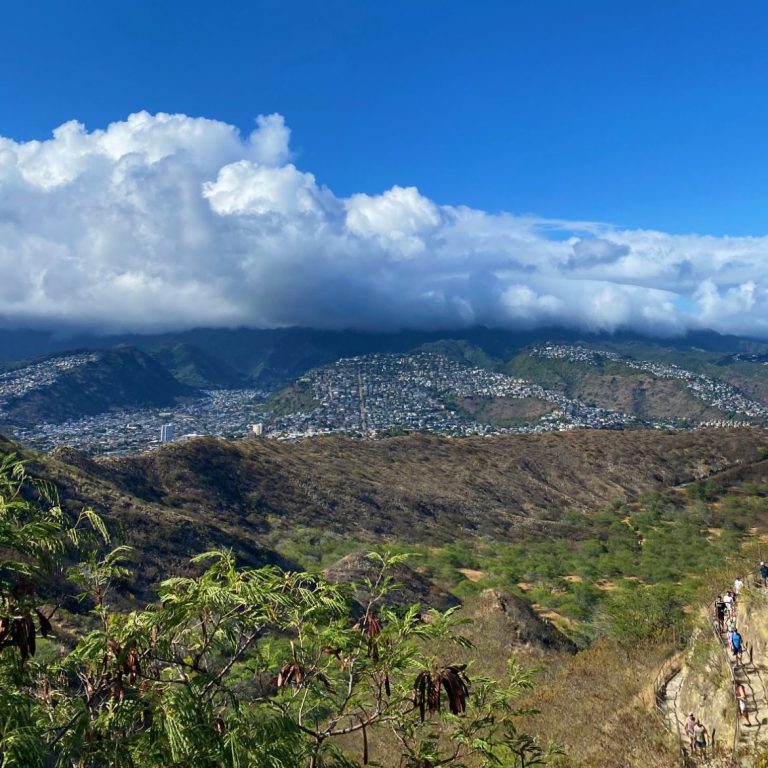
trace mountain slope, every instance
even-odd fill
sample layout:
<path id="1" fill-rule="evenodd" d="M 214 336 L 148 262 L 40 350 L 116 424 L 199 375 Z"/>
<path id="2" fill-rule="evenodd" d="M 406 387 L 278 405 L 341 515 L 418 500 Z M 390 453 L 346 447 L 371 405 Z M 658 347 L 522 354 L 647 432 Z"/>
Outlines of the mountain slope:
<path id="1" fill-rule="evenodd" d="M 469 354 L 474 364 L 507 362 L 527 346 L 552 340 L 573 344 L 582 343 L 634 348 L 638 357 L 654 355 L 662 359 L 670 359 L 680 352 L 689 357 L 693 348 L 705 352 L 704 359 L 714 361 L 736 353 L 760 355 L 768 352 L 768 343 L 709 332 L 692 333 L 676 338 L 654 340 L 631 333 L 597 334 L 560 328 L 543 328 L 527 331 L 519 331 L 476 327 L 467 329 L 445 329 L 434 331 L 406 330 L 388 333 L 323 330 L 304 328 L 264 329 L 196 329 L 175 333 L 102 337 L 90 335 L 64 335 L 28 330 L 13 331 L 0 329 L 0 362 L 82 348 L 96 349 L 128 344 L 139 348 L 163 361 L 180 380 L 195 383 L 188 376 L 195 375 L 196 364 L 190 365 L 189 356 L 205 358 L 204 370 L 217 371 L 215 379 L 227 378 L 227 386 L 240 386 L 242 379 L 256 386 L 273 387 L 285 384 L 311 368 L 330 363 L 342 357 L 381 352 L 406 352 L 427 344 L 444 345 L 445 339 L 459 355 Z M 456 346 L 456 342 L 476 349 L 469 352 Z M 175 350 L 180 344 L 183 352 L 176 361 Z M 184 349 L 194 348 L 194 352 L 187 354 Z"/>
<path id="2" fill-rule="evenodd" d="M 685 419 L 695 422 L 723 418 L 725 414 L 692 395 L 683 381 L 662 379 L 650 373 L 634 369 L 620 362 L 597 359 L 591 366 L 565 360 L 542 359 L 525 352 L 512 359 L 506 366 L 506 372 L 537 383 L 546 388 L 564 392 L 569 397 L 576 398 L 586 403 L 629 414 L 643 420 L 668 422 Z"/>
<path id="3" fill-rule="evenodd" d="M 333 438 L 289 444 L 257 439 L 237 442 L 202 438 L 127 457 L 90 459 L 71 449 L 60 448 L 50 454 L 26 454 L 10 441 L 0 441 L 0 454 L 16 452 L 29 457 L 32 473 L 56 482 L 65 508 L 76 511 L 89 504 L 122 527 L 141 564 L 136 573 L 138 594 L 147 594 L 152 584 L 169 573 L 186 569 L 188 557 L 211 547 L 231 547 L 245 563 L 278 562 L 270 543 L 281 537 L 296 537 L 301 529 L 319 530 L 363 545 L 391 541 L 439 546 L 477 536 L 502 542 L 532 536 L 570 538 L 590 535 L 562 517 L 571 509 L 591 510 L 614 500 L 626 500 L 728 469 L 739 475 L 765 463 L 762 458 L 768 451 L 768 434 L 765 430 L 743 429 L 666 433 L 654 430 L 628 433 L 593 431 L 460 439 L 414 436 L 372 442 Z"/>
<path id="4" fill-rule="evenodd" d="M 153 351 L 153 355 L 168 371 L 172 372 L 176 379 L 186 385 L 197 388 L 213 389 L 220 388 L 238 388 L 245 385 L 245 376 L 229 365 L 206 352 L 191 344 L 182 342 L 174 345 L 163 346 Z"/>
<path id="5" fill-rule="evenodd" d="M 332 438 L 289 444 L 264 440 L 230 441 L 201 438 L 135 456 L 98 459 L 80 467 L 91 477 L 107 482 L 105 502 L 116 495 L 132 508 L 158 507 L 172 514 L 214 523 L 237 532 L 245 524 L 253 531 L 302 526 L 333 531 L 357 540 L 451 541 L 458 536 L 477 534 L 507 537 L 523 531 L 568 534 L 569 529 L 559 518 L 567 509 L 585 509 L 699 478 L 717 470 L 747 465 L 768 447 L 768 433 L 762 430 L 744 429 L 665 433 L 657 430 L 626 433 L 586 431 L 457 440 L 418 436 L 377 441 L 360 441 Z M 73 486 L 62 465 L 57 474 L 66 487 Z M 73 461 L 58 451 L 59 460 Z"/>
<path id="6" fill-rule="evenodd" d="M 31 425 L 47 422 L 55 423 L 100 413 L 115 407 L 133 406 L 150 407 L 163 407 L 173 404 L 177 398 L 194 394 L 191 388 L 179 382 L 153 358 L 140 350 L 130 347 L 119 347 L 114 349 L 77 352 L 46 357 L 18 365 L 0 376 L 0 422 L 19 425 Z"/>

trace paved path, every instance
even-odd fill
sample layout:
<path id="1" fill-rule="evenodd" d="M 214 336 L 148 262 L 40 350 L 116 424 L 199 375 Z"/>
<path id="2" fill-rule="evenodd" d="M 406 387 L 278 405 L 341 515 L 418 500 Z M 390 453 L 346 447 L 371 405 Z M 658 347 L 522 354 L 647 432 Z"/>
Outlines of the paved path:
<path id="1" fill-rule="evenodd" d="M 768 668 L 751 652 L 749 643 L 750 625 L 746 613 L 740 616 L 737 606 L 734 616 L 738 629 L 744 640 L 746 646 L 740 663 L 733 658 L 728 642 L 726 632 L 718 633 L 723 649 L 733 673 L 733 684 L 742 683 L 745 689 L 750 726 L 740 717 L 734 691 L 732 691 L 733 713 L 732 723 L 735 729 L 737 718 L 739 722 L 735 745 L 738 762 L 745 766 L 753 766 L 756 752 L 768 747 L 768 687 L 765 683 L 768 679 Z M 719 737 L 720 744 L 733 746 L 733 730 L 728 734 L 723 733 Z M 764 601 L 753 603 L 753 611 L 768 611 L 768 602 Z"/>
<path id="2" fill-rule="evenodd" d="M 677 672 L 668 680 L 664 689 L 664 694 L 661 703 L 661 709 L 667 719 L 670 730 L 674 733 L 677 733 L 679 717 L 677 710 L 677 700 L 684 680 L 684 676 L 682 670 Z"/>

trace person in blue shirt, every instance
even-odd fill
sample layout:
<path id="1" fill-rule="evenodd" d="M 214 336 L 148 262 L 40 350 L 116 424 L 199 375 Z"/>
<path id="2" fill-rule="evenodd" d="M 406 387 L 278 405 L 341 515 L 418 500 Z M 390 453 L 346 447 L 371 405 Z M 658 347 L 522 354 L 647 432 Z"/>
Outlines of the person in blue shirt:
<path id="1" fill-rule="evenodd" d="M 737 629 L 734 629 L 730 636 L 730 644 L 733 658 L 740 663 L 742 662 L 743 644 L 742 636 L 740 634 Z"/>

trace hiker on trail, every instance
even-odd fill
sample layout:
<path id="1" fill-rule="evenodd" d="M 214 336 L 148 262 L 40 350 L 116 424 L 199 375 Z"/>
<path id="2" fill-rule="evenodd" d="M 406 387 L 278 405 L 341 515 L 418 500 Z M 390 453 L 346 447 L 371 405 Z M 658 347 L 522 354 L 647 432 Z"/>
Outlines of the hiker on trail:
<path id="1" fill-rule="evenodd" d="M 735 686 L 735 696 L 737 701 L 739 712 L 742 718 L 745 719 L 747 725 L 752 726 L 748 713 L 746 692 L 743 684 L 739 682 Z"/>
<path id="2" fill-rule="evenodd" d="M 726 608 L 725 604 L 722 599 L 720 595 L 718 595 L 715 601 L 715 615 L 718 631 L 722 633 L 724 630 L 724 623 Z"/>
<path id="3" fill-rule="evenodd" d="M 687 719 L 685 723 L 685 732 L 689 739 L 690 743 L 690 747 L 693 752 L 694 748 L 694 729 L 697 719 L 692 711 L 690 712 Z"/>
<path id="4" fill-rule="evenodd" d="M 743 642 L 742 637 L 736 628 L 734 629 L 730 636 L 730 644 L 733 658 L 742 664 Z"/>
<path id="5" fill-rule="evenodd" d="M 744 585 L 742 578 L 737 577 L 734 582 L 734 604 L 739 596 Z"/>
<path id="6" fill-rule="evenodd" d="M 763 583 L 763 587 L 768 587 L 768 566 L 765 562 L 761 560 L 760 563 L 760 575 Z"/>
<path id="7" fill-rule="evenodd" d="M 726 611 L 729 616 L 733 615 L 734 602 L 733 597 L 731 590 L 728 590 L 723 597 L 723 601 L 726 607 Z"/>
<path id="8" fill-rule="evenodd" d="M 694 736 L 692 748 L 694 752 L 699 751 L 705 752 L 709 735 L 706 728 L 697 717 L 693 728 Z"/>

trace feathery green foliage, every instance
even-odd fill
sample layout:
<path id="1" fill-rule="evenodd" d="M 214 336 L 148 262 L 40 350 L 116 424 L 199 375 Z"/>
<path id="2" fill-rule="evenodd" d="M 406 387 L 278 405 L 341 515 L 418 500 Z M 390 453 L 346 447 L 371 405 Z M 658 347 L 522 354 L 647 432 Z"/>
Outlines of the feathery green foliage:
<path id="1" fill-rule="evenodd" d="M 89 510 L 72 519 L 60 510 L 50 489 L 30 481 L 21 463 L 8 459 L 0 470 L 0 765 L 29 768 L 194 766 L 348 768 L 393 758 L 410 767 L 542 765 L 547 753 L 533 738 L 517 732 L 515 720 L 527 712 L 515 706 L 515 699 L 531 686 L 530 675 L 512 663 L 508 680 L 503 685 L 486 678 L 479 668 L 455 665 L 450 656 L 452 644 L 463 641 L 454 631 L 462 622 L 451 611 L 421 616 L 416 606 L 400 615 L 384 606 L 384 596 L 395 586 L 389 573 L 405 556 L 373 554 L 377 574 L 364 586 L 371 598 L 357 622 L 350 619 L 351 593 L 317 575 L 286 572 L 274 567 L 238 568 L 231 553 L 216 550 L 194 558 L 199 576 L 170 578 L 161 583 L 157 602 L 127 614 L 116 611 L 109 600 L 113 583 L 128 576 L 127 547 L 111 547 L 108 525 Z M 53 640 L 49 595 L 69 590 L 90 606 L 90 629 L 69 645 Z M 418 699 L 418 680 L 431 679 L 427 714 Z"/>

